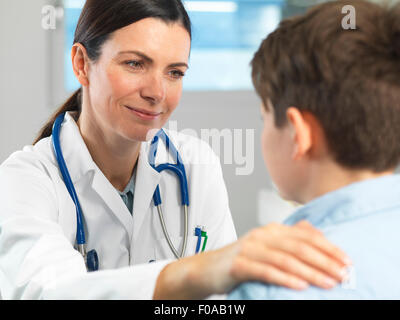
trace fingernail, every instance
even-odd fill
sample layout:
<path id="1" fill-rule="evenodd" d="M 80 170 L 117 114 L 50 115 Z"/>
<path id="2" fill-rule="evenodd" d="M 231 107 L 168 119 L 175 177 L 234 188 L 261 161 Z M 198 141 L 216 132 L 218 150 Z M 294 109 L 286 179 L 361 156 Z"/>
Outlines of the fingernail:
<path id="1" fill-rule="evenodd" d="M 334 279 L 327 277 L 325 278 L 324 279 L 324 283 L 323 285 L 328 288 L 330 288 L 334 287 L 337 283 Z"/>
<path id="2" fill-rule="evenodd" d="M 298 289 L 306 289 L 308 287 L 308 283 L 304 281 L 300 280 L 299 281 L 298 279 L 297 284 Z"/>
<path id="3" fill-rule="evenodd" d="M 351 259 L 347 256 L 344 256 L 342 260 L 344 263 L 344 264 L 349 265 L 353 264 L 352 263 Z"/>
<path id="4" fill-rule="evenodd" d="M 348 269 L 347 267 L 343 267 L 339 272 L 338 274 L 341 280 L 345 279 L 348 275 Z"/>

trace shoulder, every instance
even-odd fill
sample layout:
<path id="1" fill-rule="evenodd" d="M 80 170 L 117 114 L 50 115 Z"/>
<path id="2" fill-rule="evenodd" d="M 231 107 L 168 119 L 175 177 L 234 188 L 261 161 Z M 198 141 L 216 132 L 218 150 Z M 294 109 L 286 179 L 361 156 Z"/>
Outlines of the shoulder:
<path id="1" fill-rule="evenodd" d="M 51 148 L 50 138 L 46 138 L 41 140 L 35 145 L 30 145 L 26 146 L 21 150 L 15 152 L 10 155 L 0 166 L 0 175 L 6 175 L 12 173 L 26 174 L 38 172 L 43 172 L 47 171 L 49 166 L 54 166 L 54 162 L 55 160 Z"/>
<path id="2" fill-rule="evenodd" d="M 56 197 L 55 185 L 52 177 L 56 173 L 52 158 L 50 146 L 46 145 L 50 142 L 48 140 L 41 140 L 36 146 L 25 146 L 22 150 L 12 153 L 0 166 L 0 206 L 3 210 L 2 215 L 6 211 L 12 213 L 16 207 L 28 205 L 34 207 L 35 205 L 54 204 Z"/>
<path id="3" fill-rule="evenodd" d="M 237 289 L 234 289 L 227 298 L 231 300 L 333 300 L 356 299 L 361 299 L 360 293 L 355 290 L 348 289 L 344 284 L 339 284 L 335 287 L 331 289 L 324 289 L 312 286 L 304 290 L 295 290 L 284 287 L 256 282 L 251 282 L 240 285 Z"/>

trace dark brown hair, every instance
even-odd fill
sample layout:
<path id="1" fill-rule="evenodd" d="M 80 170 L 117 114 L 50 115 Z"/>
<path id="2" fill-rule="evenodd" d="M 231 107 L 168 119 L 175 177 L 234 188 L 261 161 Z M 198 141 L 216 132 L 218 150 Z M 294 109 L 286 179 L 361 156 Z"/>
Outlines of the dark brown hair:
<path id="1" fill-rule="evenodd" d="M 252 77 L 254 86 L 266 107 L 269 99 L 274 110 L 275 125 L 280 128 L 287 123 L 286 112 L 289 107 L 293 106 L 301 110 L 310 112 L 318 119 L 325 133 L 329 148 L 336 162 L 348 168 L 369 169 L 379 172 L 394 168 L 400 163 L 400 6 L 384 7 L 362 0 L 339 1 L 323 3 L 313 8 L 304 15 L 282 21 L 277 29 L 264 40 L 252 61 Z M 347 15 L 342 13 L 342 8 L 346 5 L 353 5 L 356 13 L 356 30 L 342 28 L 342 19 Z"/>
<path id="2" fill-rule="evenodd" d="M 182 24 L 191 37 L 191 24 L 190 19 L 181 1 L 179 0 L 87 0 L 82 10 L 75 33 L 74 39 L 74 43 L 80 43 L 84 46 L 91 61 L 96 62 L 101 54 L 102 45 L 109 39 L 113 32 L 124 27 L 143 19 L 151 17 L 160 19 L 167 23 L 174 22 L 178 22 Z M 35 144 L 43 138 L 51 136 L 52 132 L 52 128 L 55 120 L 60 114 L 69 111 L 81 111 L 81 98 L 82 88 L 80 88 L 52 115 L 50 119 L 41 130 L 34 143 Z"/>

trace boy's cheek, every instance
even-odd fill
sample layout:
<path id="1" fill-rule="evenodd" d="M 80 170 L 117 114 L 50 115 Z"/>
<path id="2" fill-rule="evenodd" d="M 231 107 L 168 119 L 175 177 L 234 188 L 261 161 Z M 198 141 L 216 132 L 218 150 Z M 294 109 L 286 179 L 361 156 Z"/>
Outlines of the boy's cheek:
<path id="1" fill-rule="evenodd" d="M 281 151 L 278 145 L 276 140 L 271 134 L 271 133 L 266 130 L 264 130 L 261 141 L 262 141 L 262 147 L 263 157 L 265 165 L 274 184 L 280 189 L 282 168 L 283 163 L 279 160 L 283 160 L 282 157 Z"/>
<path id="2" fill-rule="evenodd" d="M 272 182 L 278 190 L 280 196 L 286 200 L 292 200 L 293 196 L 293 187 L 296 183 L 295 165 L 291 157 L 290 142 L 285 140 L 284 136 L 275 134 L 269 130 L 264 130 L 261 139 L 263 156 L 265 165 L 272 180 Z"/>

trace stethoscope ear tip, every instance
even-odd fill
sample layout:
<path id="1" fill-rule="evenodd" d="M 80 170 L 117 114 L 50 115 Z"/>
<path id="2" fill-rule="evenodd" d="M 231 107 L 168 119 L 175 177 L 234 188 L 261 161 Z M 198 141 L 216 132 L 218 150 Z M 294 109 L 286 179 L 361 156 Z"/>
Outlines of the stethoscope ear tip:
<path id="1" fill-rule="evenodd" d="M 98 271 L 99 267 L 99 261 L 97 253 L 95 250 L 92 250 L 88 252 L 86 256 L 86 263 L 88 271 L 91 272 Z"/>

